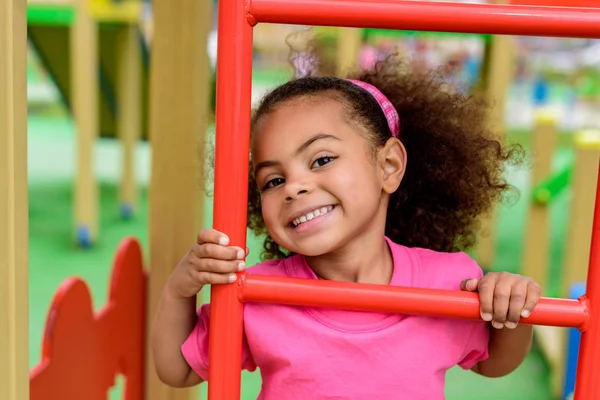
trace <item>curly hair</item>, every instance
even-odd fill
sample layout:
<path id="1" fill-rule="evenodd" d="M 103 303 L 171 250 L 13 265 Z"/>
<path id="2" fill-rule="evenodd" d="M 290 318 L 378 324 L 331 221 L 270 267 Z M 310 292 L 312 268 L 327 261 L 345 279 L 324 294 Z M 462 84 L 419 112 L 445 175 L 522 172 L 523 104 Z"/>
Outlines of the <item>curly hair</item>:
<path id="1" fill-rule="evenodd" d="M 373 85 L 389 98 L 399 113 L 401 127 L 400 138 L 406 149 L 408 158 L 405 175 L 397 191 L 390 197 L 386 220 L 386 236 L 396 243 L 409 247 L 420 247 L 443 252 L 463 251 L 474 245 L 480 217 L 492 210 L 495 203 L 506 199 L 505 195 L 514 188 L 505 181 L 504 174 L 507 162 L 519 163 L 525 151 L 518 145 L 503 145 L 500 135 L 491 130 L 488 123 L 488 106 L 482 98 L 461 93 L 448 85 L 443 70 L 416 71 L 409 64 L 389 56 L 369 71 L 360 71 L 348 74 L 347 79 L 357 79 Z M 367 139 L 374 149 L 382 147 L 391 136 L 384 114 L 376 101 L 368 92 L 344 79 L 330 76 L 304 76 L 290 81 L 278 87 L 266 95 L 253 115 L 252 126 L 285 102 L 303 97 L 324 96 L 336 99 L 342 102 L 349 121 L 363 126 L 369 133 Z M 265 237 L 262 260 L 285 257 L 290 255 L 269 237 L 262 217 L 259 191 L 250 167 L 248 227 L 257 235 Z"/>

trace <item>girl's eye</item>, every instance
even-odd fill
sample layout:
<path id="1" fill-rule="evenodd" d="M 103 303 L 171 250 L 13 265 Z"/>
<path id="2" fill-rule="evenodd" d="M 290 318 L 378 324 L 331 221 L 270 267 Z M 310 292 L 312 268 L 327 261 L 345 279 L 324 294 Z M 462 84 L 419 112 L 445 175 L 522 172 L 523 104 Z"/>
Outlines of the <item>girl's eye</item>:
<path id="1" fill-rule="evenodd" d="M 282 184 L 286 181 L 285 180 L 284 178 L 275 178 L 265 183 L 267 184 L 263 187 L 263 191 L 277 186 Z"/>
<path id="2" fill-rule="evenodd" d="M 318 159 L 313 163 L 312 168 L 321 167 L 329 163 L 334 160 L 334 157 L 322 157 Z"/>

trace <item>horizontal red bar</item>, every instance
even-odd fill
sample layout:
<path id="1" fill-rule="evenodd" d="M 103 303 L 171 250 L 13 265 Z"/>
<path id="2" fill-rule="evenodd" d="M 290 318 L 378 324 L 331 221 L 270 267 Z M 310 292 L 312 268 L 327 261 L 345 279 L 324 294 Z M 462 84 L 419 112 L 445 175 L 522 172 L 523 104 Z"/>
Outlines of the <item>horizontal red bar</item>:
<path id="1" fill-rule="evenodd" d="M 561 37 L 600 38 L 600 8 L 551 7 L 541 6 L 429 2 L 382 0 L 249 0 L 248 12 L 251 23 L 275 23 L 326 26 L 337 26 L 446 32 Z"/>
<path id="2" fill-rule="evenodd" d="M 402 287 L 319 280 L 274 277 L 258 275 L 240 274 L 240 288 L 239 297 L 242 302 L 262 302 L 301 306 L 324 307 L 330 308 L 408 314 L 470 319 L 480 319 L 478 294 L 469 292 Z M 526 324 L 572 327 L 583 329 L 589 320 L 589 311 L 584 301 L 550 298 L 542 298 L 529 318 L 521 320 Z"/>

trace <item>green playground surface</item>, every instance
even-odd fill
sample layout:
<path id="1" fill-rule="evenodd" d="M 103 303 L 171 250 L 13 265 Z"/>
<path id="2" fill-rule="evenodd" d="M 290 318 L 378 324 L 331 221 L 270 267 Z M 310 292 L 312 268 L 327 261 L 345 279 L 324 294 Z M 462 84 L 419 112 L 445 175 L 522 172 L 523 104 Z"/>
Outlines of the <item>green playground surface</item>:
<path id="1" fill-rule="evenodd" d="M 40 359 L 42 334 L 49 305 L 56 290 L 67 277 L 80 276 L 90 285 L 96 310 L 106 302 L 108 280 L 114 252 L 122 239 L 128 236 L 138 237 L 148 257 L 148 208 L 147 187 L 150 153 L 147 142 L 140 143 L 136 152 L 141 189 L 139 209 L 134 219 L 124 220 L 120 219 L 117 195 L 120 166 L 120 150 L 117 140 L 101 139 L 95 144 L 96 172 L 99 180 L 100 208 L 100 237 L 96 245 L 89 249 L 77 248 L 73 239 L 73 183 L 75 168 L 75 134 L 72 122 L 65 116 L 41 117 L 31 116 L 29 122 L 29 235 L 30 331 L 29 336 L 30 348 L 29 363 L 32 368 Z M 536 347 L 519 369 L 507 377 L 489 380 L 457 368 L 450 370 L 447 377 L 447 400 L 503 399 L 524 400 L 550 400 L 549 373 L 542 354 Z M 501 206 L 499 210 L 497 253 L 492 269 L 518 272 L 523 248 L 524 226 L 526 219 L 526 204 L 531 194 L 527 184 L 529 172 L 524 167 L 510 172 L 509 181 L 521 191 L 519 200 L 510 206 Z M 550 289 L 550 295 L 556 295 L 561 280 L 560 267 L 563 255 L 564 228 L 568 217 L 569 194 L 567 190 L 557 198 L 551 207 L 552 231 L 551 280 L 546 284 Z M 255 399 L 261 386 L 259 373 L 245 373 L 243 377 L 242 400 Z M 250 252 L 249 265 L 257 262 L 260 243 L 256 238 L 249 237 Z M 558 152 L 555 163 L 557 169 L 572 159 L 572 152 L 566 147 Z M 205 225 L 210 227 L 212 203 L 208 198 L 205 214 Z M 120 399 L 122 381 L 118 379 L 116 388 L 111 392 L 111 399 Z"/>

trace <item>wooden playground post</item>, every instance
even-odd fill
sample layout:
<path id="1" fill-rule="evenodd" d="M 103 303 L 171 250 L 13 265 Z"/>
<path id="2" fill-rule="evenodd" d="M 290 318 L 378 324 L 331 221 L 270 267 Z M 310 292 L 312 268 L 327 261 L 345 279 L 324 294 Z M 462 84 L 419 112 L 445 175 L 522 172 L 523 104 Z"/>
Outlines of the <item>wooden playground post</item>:
<path id="1" fill-rule="evenodd" d="M 135 148 L 141 136 L 141 119 L 142 107 L 140 94 L 142 81 L 141 72 L 141 58 L 138 39 L 138 26 L 134 24 L 127 24 L 119 33 L 117 41 L 118 61 L 118 80 L 117 87 L 119 110 L 117 118 L 117 133 L 123 144 L 123 172 L 119 197 L 122 215 L 126 216 L 136 211 L 138 195 L 135 176 Z"/>
<path id="2" fill-rule="evenodd" d="M 485 86 L 485 97 L 494 107 L 490 110 L 489 121 L 490 128 L 502 139 L 505 137 L 504 126 L 504 117 L 507 89 L 512 79 L 513 71 L 513 37 L 504 35 L 492 35 L 487 56 L 484 74 Z M 482 218 L 482 231 L 483 235 L 480 236 L 476 251 L 479 264 L 488 269 L 492 264 L 495 247 L 496 233 L 496 209 L 492 208 L 489 215 Z M 504 3 L 501 0 L 493 3 Z"/>
<path id="3" fill-rule="evenodd" d="M 550 224 L 549 205 L 536 203 L 532 200 L 527 200 L 530 204 L 526 232 L 523 260 L 523 274 L 532 278 L 541 284 L 542 288 L 546 288 L 550 258 Z M 558 135 L 555 116 L 544 110 L 539 110 L 536 115 L 536 124 L 532 133 L 533 163 L 531 174 L 531 188 L 539 184 L 551 174 L 553 158 L 557 143 Z M 564 329 L 551 326 L 535 326 L 534 331 L 539 344 L 551 366 L 551 390 L 555 396 L 560 396 L 563 385 L 564 367 Z"/>
<path id="4" fill-rule="evenodd" d="M 539 204 L 529 200 L 530 207 L 526 227 L 526 233 L 523 262 L 523 274 L 532 278 L 545 289 L 548 276 L 550 243 L 550 231 L 549 208 L 548 204 Z M 540 110 L 536 115 L 536 124 L 534 128 L 532 144 L 533 152 L 533 164 L 531 174 L 531 187 L 538 185 L 551 174 L 553 158 L 557 142 L 557 133 L 556 118 L 546 110 Z"/>
<path id="5" fill-rule="evenodd" d="M 592 232 L 592 219 L 596 190 L 595 184 L 598 176 L 598 162 L 600 158 L 600 131 L 596 130 L 577 132 L 575 139 L 575 161 L 572 182 L 572 196 L 569 222 L 570 220 L 566 251 L 563 284 L 561 295 L 567 297 L 572 284 L 586 281 L 591 243 L 589 239 Z"/>
<path id="6" fill-rule="evenodd" d="M 195 242 L 199 226 L 199 214 L 204 196 L 200 189 L 204 177 L 202 169 L 205 160 L 199 160 L 197 143 L 203 143 L 210 114 L 210 66 L 207 51 L 207 42 L 212 20 L 212 5 L 210 1 L 185 0 L 174 3 L 168 0 L 154 0 L 154 29 L 152 48 L 150 86 L 150 141 L 152 148 L 152 165 L 150 187 L 150 268 L 147 323 L 152 323 L 160 294 L 169 275 L 177 263 Z M 146 360 L 146 395 L 148 400 L 178 400 L 198 398 L 197 389 L 184 390 L 171 388 L 161 383 L 156 374 L 151 351 L 148 346 Z"/>
<path id="7" fill-rule="evenodd" d="M 29 398 L 28 366 L 28 205 L 27 178 L 27 90 L 26 71 L 27 59 L 26 0 L 6 0 L 0 7 L 0 194 L 0 387 L 3 393 L 2 398 L 8 400 L 21 400 Z"/>
<path id="8" fill-rule="evenodd" d="M 74 5 L 76 12 L 75 20 L 70 32 L 70 41 L 71 45 L 70 62 L 72 77 L 71 85 L 73 117 L 76 127 L 77 149 L 77 171 L 75 195 L 75 217 L 76 231 L 78 244 L 85 246 L 89 245 L 96 239 L 98 232 L 98 195 L 97 185 L 94 175 L 94 144 L 98 134 L 98 38 L 97 25 L 89 13 L 87 0 L 75 0 Z"/>
<path id="9" fill-rule="evenodd" d="M 360 50 L 362 39 L 361 41 L 363 29 L 361 28 L 351 28 L 341 27 L 337 29 L 337 49 L 336 53 L 337 57 L 336 64 L 337 75 L 343 76 L 350 70 L 356 67 Z"/>

